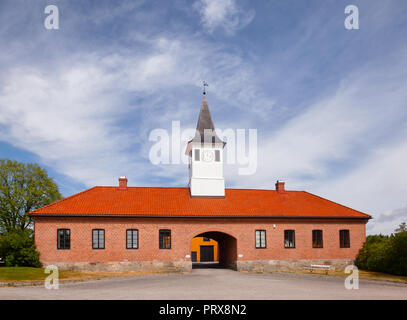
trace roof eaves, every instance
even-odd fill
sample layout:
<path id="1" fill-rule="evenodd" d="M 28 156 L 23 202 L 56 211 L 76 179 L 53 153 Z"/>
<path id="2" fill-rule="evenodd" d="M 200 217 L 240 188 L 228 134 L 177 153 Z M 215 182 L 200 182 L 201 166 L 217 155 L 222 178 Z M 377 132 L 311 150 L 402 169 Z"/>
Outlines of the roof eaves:
<path id="1" fill-rule="evenodd" d="M 124 218 L 122 217 L 135 218 L 198 218 L 267 218 L 290 219 L 360 219 L 364 220 L 367 219 L 371 219 L 371 217 L 347 216 L 279 216 L 265 215 L 261 216 L 257 215 L 151 215 L 145 214 L 141 215 L 135 214 L 125 214 L 127 215 L 119 214 L 30 214 L 28 215 L 35 217 L 117 217 Z"/>

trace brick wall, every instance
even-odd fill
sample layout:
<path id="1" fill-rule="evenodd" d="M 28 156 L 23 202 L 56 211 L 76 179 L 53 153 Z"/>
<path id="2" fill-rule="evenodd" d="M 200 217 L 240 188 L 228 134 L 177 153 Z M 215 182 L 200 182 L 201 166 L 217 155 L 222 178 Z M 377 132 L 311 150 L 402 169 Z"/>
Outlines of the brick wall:
<path id="1" fill-rule="evenodd" d="M 365 240 L 365 221 L 355 220 L 277 219 L 253 219 L 231 218 L 225 219 L 159 218 L 150 219 L 144 218 L 135 218 L 43 217 L 35 217 L 35 242 L 41 254 L 40 258 L 42 262 L 97 262 L 101 263 L 119 261 L 168 261 L 191 260 L 184 257 L 191 252 L 191 240 L 194 236 L 208 232 L 222 232 L 234 237 L 225 242 L 223 252 L 220 244 L 219 258 L 226 257 L 227 260 L 238 255 L 244 255 L 236 259 L 240 261 L 251 260 L 354 259 Z M 71 248 L 67 250 L 57 250 L 57 232 L 58 228 L 66 228 L 71 230 Z M 92 229 L 105 229 L 105 249 L 92 249 Z M 126 229 L 139 229 L 139 249 L 126 249 Z M 172 244 L 171 249 L 159 249 L 159 229 L 171 229 L 172 235 Z M 255 229 L 266 229 L 267 249 L 255 249 Z M 295 230 L 296 249 L 284 249 L 284 229 Z M 312 248 L 312 229 L 323 229 L 323 248 Z M 339 241 L 339 229 L 350 229 L 350 248 L 340 248 Z M 227 240 L 227 236 L 222 237 Z"/>

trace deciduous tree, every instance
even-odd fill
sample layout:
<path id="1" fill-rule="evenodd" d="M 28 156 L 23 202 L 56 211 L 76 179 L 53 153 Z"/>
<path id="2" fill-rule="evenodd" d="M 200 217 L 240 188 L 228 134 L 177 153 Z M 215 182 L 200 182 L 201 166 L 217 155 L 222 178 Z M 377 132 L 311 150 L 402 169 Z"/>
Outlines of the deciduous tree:
<path id="1" fill-rule="evenodd" d="M 406 222 L 402 222 L 399 226 L 395 231 L 395 233 L 407 232 L 407 227 Z"/>
<path id="2" fill-rule="evenodd" d="M 53 179 L 49 177 L 45 169 L 41 168 L 39 165 L 30 163 L 28 164 L 6 159 L 0 159 L 0 232 L 12 232 L 20 230 L 24 230 L 32 225 L 32 221 L 28 214 L 30 211 L 51 203 L 62 198 L 57 186 Z"/>

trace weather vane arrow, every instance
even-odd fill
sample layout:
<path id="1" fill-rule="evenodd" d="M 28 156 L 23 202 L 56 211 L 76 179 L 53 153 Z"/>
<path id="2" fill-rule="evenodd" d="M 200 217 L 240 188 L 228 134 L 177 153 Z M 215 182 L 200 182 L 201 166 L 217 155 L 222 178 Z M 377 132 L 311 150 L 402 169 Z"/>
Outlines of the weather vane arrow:
<path id="1" fill-rule="evenodd" d="M 206 88 L 204 88 L 209 86 L 207 82 L 205 81 L 203 81 L 203 93 L 205 96 L 206 92 Z"/>

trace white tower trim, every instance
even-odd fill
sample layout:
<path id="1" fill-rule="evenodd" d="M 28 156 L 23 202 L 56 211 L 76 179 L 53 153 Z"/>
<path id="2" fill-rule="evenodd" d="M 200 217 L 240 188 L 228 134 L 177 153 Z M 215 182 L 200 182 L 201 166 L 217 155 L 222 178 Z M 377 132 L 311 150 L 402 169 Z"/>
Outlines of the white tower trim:
<path id="1" fill-rule="evenodd" d="M 226 143 L 219 139 L 216 134 L 215 130 L 206 99 L 206 95 L 204 93 L 202 106 L 200 112 L 195 136 L 192 140 L 188 142 L 186 153 L 189 157 L 190 161 L 189 167 L 190 173 L 189 187 L 191 196 L 202 197 L 225 197 L 225 183 L 223 175 L 223 149 Z"/>

